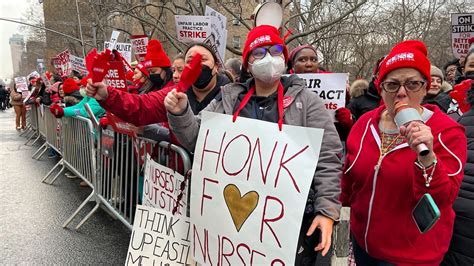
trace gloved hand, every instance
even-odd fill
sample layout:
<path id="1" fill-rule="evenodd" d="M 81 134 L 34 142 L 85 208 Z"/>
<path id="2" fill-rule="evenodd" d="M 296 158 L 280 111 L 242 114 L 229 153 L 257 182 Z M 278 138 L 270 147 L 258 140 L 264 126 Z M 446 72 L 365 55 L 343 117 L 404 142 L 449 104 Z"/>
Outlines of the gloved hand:
<path id="1" fill-rule="evenodd" d="M 352 115 L 349 109 L 344 107 L 343 107 L 336 110 L 335 115 L 336 119 L 342 127 L 347 128 L 351 128 L 354 122 L 352 118 Z"/>
<path id="2" fill-rule="evenodd" d="M 53 104 L 52 106 L 51 104 L 50 110 L 53 115 L 57 118 L 62 118 L 64 115 L 64 109 L 60 106 L 57 104 Z"/>
<path id="3" fill-rule="evenodd" d="M 103 116 L 105 117 L 101 117 L 99 121 L 99 125 L 103 128 L 106 128 L 110 123 L 107 117 L 108 116 Z"/>

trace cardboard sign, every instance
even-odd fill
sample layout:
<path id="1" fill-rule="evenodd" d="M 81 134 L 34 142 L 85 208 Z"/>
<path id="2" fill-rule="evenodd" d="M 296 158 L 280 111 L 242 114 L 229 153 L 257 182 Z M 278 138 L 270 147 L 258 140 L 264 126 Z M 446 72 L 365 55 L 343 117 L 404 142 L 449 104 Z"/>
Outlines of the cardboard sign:
<path id="1" fill-rule="evenodd" d="M 452 32 L 452 46 L 453 54 L 458 60 L 461 56 L 465 56 L 468 54 L 469 46 L 469 39 L 474 36 L 474 13 L 465 13 L 463 14 L 451 14 Z"/>
<path id="2" fill-rule="evenodd" d="M 132 45 L 129 43 L 116 43 L 115 48 L 118 52 L 119 51 L 123 58 L 129 63 L 131 62 L 132 54 Z M 113 46 L 112 45 L 112 43 L 108 42 L 104 42 L 104 50 L 107 49 L 114 50 L 110 48 Z"/>
<path id="3" fill-rule="evenodd" d="M 188 184 L 185 184 L 184 190 L 181 190 L 181 185 L 184 180 L 184 176 L 173 170 L 158 163 L 151 159 L 150 155 L 146 155 L 145 173 L 143 191 L 143 197 L 142 201 L 145 206 L 162 209 L 172 213 L 174 208 L 176 207 L 176 213 L 182 215 L 186 216 L 188 188 Z M 181 200 L 178 203 L 178 196 L 182 194 Z"/>
<path id="4" fill-rule="evenodd" d="M 222 65 L 225 61 L 225 55 L 227 40 L 227 32 L 226 27 L 227 23 L 227 19 L 225 16 L 208 6 L 206 6 L 205 13 L 206 16 L 210 16 L 212 19 L 211 28 L 212 32 L 210 37 L 206 41 L 211 47 L 215 46 L 217 51 L 216 53 Z"/>
<path id="5" fill-rule="evenodd" d="M 346 96 L 346 87 L 348 80 L 348 73 L 323 73 L 321 74 L 297 74 L 298 76 L 306 81 L 307 88 L 313 91 L 318 94 L 325 104 L 326 108 L 334 119 L 335 114 L 335 110 L 345 106 Z"/>
<path id="6" fill-rule="evenodd" d="M 107 85 L 119 90 L 123 91 L 127 91 L 127 87 L 126 76 L 124 70 L 124 66 L 122 62 L 120 61 L 109 61 L 110 67 L 105 77 L 105 82 Z"/>
<path id="7" fill-rule="evenodd" d="M 232 116 L 215 113 L 203 112 L 199 135 L 196 144 L 191 182 L 191 217 L 192 253 L 195 260 L 203 265 L 294 265 L 300 228 L 310 186 L 312 182 L 318 160 L 323 134 L 323 129 L 297 127 L 283 124 L 283 130 L 279 132 L 277 123 L 239 117 L 232 123 Z"/>
<path id="8" fill-rule="evenodd" d="M 125 265 L 176 265 L 195 264 L 191 257 L 190 238 L 190 223 L 189 218 L 181 215 L 174 215 L 164 210 L 141 205 L 137 205 L 135 217 L 128 251 Z"/>
<path id="9" fill-rule="evenodd" d="M 146 55 L 148 42 L 148 38 L 147 35 L 133 35 L 131 36 L 130 36 L 132 48 L 132 50 L 135 56 L 135 59 L 139 62 L 145 61 L 144 60 Z"/>
<path id="10" fill-rule="evenodd" d="M 82 75 L 87 75 L 88 73 L 85 62 L 85 59 L 72 55 L 70 55 L 70 62 L 72 69 L 72 70 L 76 71 Z"/>
<path id="11" fill-rule="evenodd" d="M 66 48 L 66 50 L 60 53 L 51 59 L 51 63 L 52 65 L 55 69 L 58 75 L 63 76 L 67 76 L 71 74 L 72 69 L 70 63 L 70 53 Z"/>
<path id="12" fill-rule="evenodd" d="M 176 27 L 178 40 L 185 43 L 196 42 L 204 42 L 209 36 L 211 32 L 211 28 L 212 18 L 208 16 L 187 16 L 175 15 Z"/>

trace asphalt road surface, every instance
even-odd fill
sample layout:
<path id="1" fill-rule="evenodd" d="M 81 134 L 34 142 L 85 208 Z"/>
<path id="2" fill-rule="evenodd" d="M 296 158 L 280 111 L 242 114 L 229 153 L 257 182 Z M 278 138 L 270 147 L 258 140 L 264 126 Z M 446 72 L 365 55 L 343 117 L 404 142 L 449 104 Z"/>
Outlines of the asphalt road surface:
<path id="1" fill-rule="evenodd" d="M 52 186 L 41 182 L 43 178 L 59 159 L 48 159 L 47 153 L 38 161 L 31 158 L 32 154 L 39 148 L 40 144 L 24 146 L 26 139 L 19 136 L 20 132 L 15 131 L 15 115 L 12 108 L 6 111 L 0 111 L 0 194 L 1 198 L 0 211 L 0 265 L 9 265 L 123 265 L 125 261 L 131 232 L 117 220 L 113 219 L 100 208 L 78 231 L 73 230 L 75 226 L 92 208 L 94 203 L 89 203 L 83 211 L 73 221 L 66 230 L 62 226 L 63 222 L 68 218 L 91 192 L 90 188 L 79 187 L 80 179 L 69 179 L 61 175 Z"/>

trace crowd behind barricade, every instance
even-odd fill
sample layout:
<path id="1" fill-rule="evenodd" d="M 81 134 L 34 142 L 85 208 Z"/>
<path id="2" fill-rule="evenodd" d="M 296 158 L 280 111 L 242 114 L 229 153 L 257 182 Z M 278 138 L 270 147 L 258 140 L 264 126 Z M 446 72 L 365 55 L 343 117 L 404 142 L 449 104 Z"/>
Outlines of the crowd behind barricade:
<path id="1" fill-rule="evenodd" d="M 373 75 L 369 80 L 357 79 L 347 89 L 346 105 L 336 109 L 335 120 L 330 116 L 318 95 L 307 89 L 305 81 L 294 74 L 315 73 L 331 73 L 320 65 L 317 49 L 310 45 L 298 46 L 289 52 L 277 29 L 271 26 L 262 25 L 254 28 L 248 34 L 241 59 L 235 57 L 221 63 L 213 50 L 205 43 L 192 43 L 183 54 L 176 55 L 172 61 L 158 40 L 149 40 L 144 61 L 132 64 L 133 72 L 128 73 L 128 91 L 119 90 L 100 82 L 92 82 L 91 77 L 73 71 L 68 77 L 47 73 L 50 87 L 40 78 L 30 78 L 28 87 L 33 94 L 26 102 L 12 84 L 10 91 L 0 86 L 0 106 L 3 111 L 10 103 L 15 109 L 17 130 L 26 129 L 26 105 L 45 105 L 56 118 L 81 116 L 89 119 L 88 105 L 102 129 L 110 128 L 111 120 L 116 118 L 135 125 L 137 135 L 158 142 L 165 141 L 184 147 L 192 158 L 201 122 L 201 110 L 226 114 L 235 118 L 243 117 L 275 123 L 283 131 L 286 125 L 324 129 L 319 160 L 308 195 L 301 226 L 296 257 L 296 265 L 315 265 L 319 253 L 325 255 L 330 251 L 333 228 L 339 221 L 341 206 L 351 207 L 350 225 L 352 257 L 358 265 L 474 265 L 474 96 L 474 53 L 471 49 L 467 56 L 440 66 L 431 65 L 426 47 L 423 42 L 412 40 L 400 42 L 375 64 Z M 122 176 L 126 181 L 119 185 L 129 193 L 133 206 L 141 202 L 134 188 L 143 186 L 143 179 L 135 180 L 131 171 L 140 164 L 133 151 L 115 150 L 117 164 L 128 165 Z M 413 210 L 426 196 L 434 202 L 435 220 L 424 229 L 415 221 Z M 188 88 L 181 90 L 176 88 L 186 67 L 198 55 L 202 57 L 198 76 Z M 133 139 L 123 139 L 119 145 L 133 147 Z M 60 156 L 52 149 L 50 157 Z M 112 135 L 117 139 L 117 131 Z"/>

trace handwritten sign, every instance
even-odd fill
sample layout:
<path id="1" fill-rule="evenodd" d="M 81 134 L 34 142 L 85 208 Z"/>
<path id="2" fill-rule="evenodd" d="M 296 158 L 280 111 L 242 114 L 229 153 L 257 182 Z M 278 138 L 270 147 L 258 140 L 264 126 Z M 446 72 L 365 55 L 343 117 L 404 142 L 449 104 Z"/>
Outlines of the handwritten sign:
<path id="1" fill-rule="evenodd" d="M 203 112 L 201 125 L 195 151 L 191 182 L 191 217 L 192 253 L 195 260 L 204 265 L 294 265 L 297 243 L 303 214 L 310 186 L 312 182 L 318 160 L 323 133 L 323 129 L 297 127 L 283 124 L 283 130 L 279 131 L 276 123 L 240 117 L 233 124 L 231 115 Z"/>
<path id="2" fill-rule="evenodd" d="M 119 34 L 120 36 L 120 31 L 113 30 L 111 35 L 110 42 L 109 40 L 110 46 L 105 48 L 109 48 L 111 50 L 116 49 L 116 45 L 118 40 Z"/>
<path id="3" fill-rule="evenodd" d="M 208 37 L 206 41 L 212 47 L 216 47 L 216 53 L 222 65 L 225 60 L 225 55 L 227 40 L 227 33 L 228 33 L 226 29 L 227 19 L 224 15 L 220 13 L 208 6 L 206 6 L 205 13 L 206 16 L 210 16 L 212 21 L 211 25 L 212 35 Z"/>
<path id="4" fill-rule="evenodd" d="M 345 106 L 346 94 L 346 86 L 348 79 L 348 73 L 324 73 L 322 74 L 297 74 L 298 76 L 306 81 L 307 88 L 315 92 L 322 99 L 325 104 L 326 108 L 334 119 L 335 110 Z"/>
<path id="5" fill-rule="evenodd" d="M 187 193 L 188 186 L 187 183 L 182 191 L 181 189 L 181 185 L 184 180 L 183 176 L 177 172 L 156 162 L 147 154 L 145 170 L 145 174 L 143 190 L 143 205 L 163 209 L 171 213 L 176 206 L 176 213 L 186 215 Z M 178 195 L 182 192 L 182 198 L 178 203 Z"/>
<path id="6" fill-rule="evenodd" d="M 130 36 L 132 48 L 133 53 L 134 53 L 136 60 L 140 62 L 144 61 L 146 55 L 148 42 L 148 38 L 147 35 L 134 35 Z"/>
<path id="7" fill-rule="evenodd" d="M 452 47 L 453 53 L 456 58 L 460 58 L 462 56 L 467 56 L 469 49 L 469 39 L 474 36 L 474 13 L 465 13 L 463 14 L 451 14 L 452 32 Z"/>
<path id="8" fill-rule="evenodd" d="M 190 254 L 190 223 L 189 218 L 181 215 L 173 215 L 169 212 L 164 210 L 141 205 L 137 205 L 133 228 L 126 260 L 125 265 L 176 265 L 195 264 Z"/>

